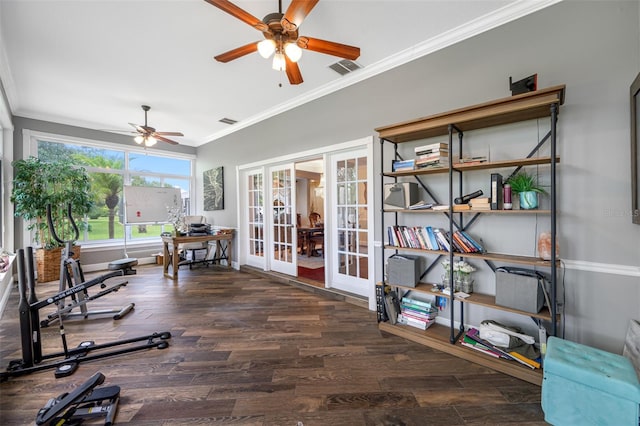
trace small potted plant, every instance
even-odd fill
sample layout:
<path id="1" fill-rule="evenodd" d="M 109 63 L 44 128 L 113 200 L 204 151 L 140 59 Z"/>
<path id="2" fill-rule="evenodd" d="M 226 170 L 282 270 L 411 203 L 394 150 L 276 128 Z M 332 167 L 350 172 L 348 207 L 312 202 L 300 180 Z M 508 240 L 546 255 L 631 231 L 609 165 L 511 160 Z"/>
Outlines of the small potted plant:
<path id="1" fill-rule="evenodd" d="M 547 194 L 546 190 L 539 185 L 535 176 L 529 174 L 525 171 L 521 171 L 507 179 L 506 183 L 510 185 L 513 193 L 519 195 L 520 205 L 520 209 L 536 209 L 538 206 L 538 194 Z"/>

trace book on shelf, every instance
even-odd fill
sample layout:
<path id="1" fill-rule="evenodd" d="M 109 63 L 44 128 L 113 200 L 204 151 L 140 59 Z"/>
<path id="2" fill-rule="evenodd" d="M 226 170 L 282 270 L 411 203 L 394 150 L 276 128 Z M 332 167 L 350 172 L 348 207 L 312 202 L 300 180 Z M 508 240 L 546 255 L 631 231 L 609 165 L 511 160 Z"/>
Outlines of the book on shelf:
<path id="1" fill-rule="evenodd" d="M 465 346 L 483 353 L 490 356 L 497 358 L 501 358 L 501 355 L 497 352 L 492 350 L 488 347 L 482 344 L 477 342 L 470 338 L 465 335 L 459 341 L 461 345 Z"/>
<path id="2" fill-rule="evenodd" d="M 434 228 L 433 230 L 436 237 L 436 239 L 441 250 L 449 251 L 450 249 L 450 244 L 446 237 L 446 233 L 443 229 L 439 228 Z"/>
<path id="3" fill-rule="evenodd" d="M 426 309 L 432 309 L 433 307 L 432 303 L 431 302 L 427 302 L 419 299 L 406 296 L 402 296 L 402 302 L 419 306 Z"/>
<path id="4" fill-rule="evenodd" d="M 419 162 L 425 162 L 442 159 L 447 161 L 449 160 L 447 151 L 435 151 L 435 152 L 427 154 L 421 155 L 417 155 L 415 159 L 417 164 L 418 161 Z"/>
<path id="5" fill-rule="evenodd" d="M 432 227 L 428 226 L 424 228 L 426 230 L 429 243 L 430 249 L 434 250 L 438 250 L 440 249 Z"/>
<path id="6" fill-rule="evenodd" d="M 488 157 L 486 156 L 478 156 L 474 157 L 465 157 L 461 158 L 458 160 L 458 164 L 463 164 L 467 165 L 472 164 L 480 164 L 488 161 Z"/>
<path id="7" fill-rule="evenodd" d="M 502 198 L 503 196 L 503 184 L 502 175 L 498 173 L 491 173 L 491 210 L 502 210 L 503 206 Z"/>
<path id="8" fill-rule="evenodd" d="M 410 211 L 411 210 L 415 210 L 430 209 L 434 206 L 433 205 L 432 203 L 428 203 L 424 201 L 418 201 L 418 202 L 409 206 Z"/>
<path id="9" fill-rule="evenodd" d="M 456 212 L 467 211 L 471 209 L 470 205 L 468 204 L 454 204 L 453 207 L 453 211 Z"/>
<path id="10" fill-rule="evenodd" d="M 392 171 L 396 172 L 397 171 L 413 170 L 415 166 L 415 162 L 414 158 L 409 160 L 394 160 L 392 163 Z"/>
<path id="11" fill-rule="evenodd" d="M 490 204 L 490 198 L 488 197 L 478 197 L 470 200 L 469 203 L 472 206 L 482 206 L 486 205 L 489 206 Z"/>
<path id="12" fill-rule="evenodd" d="M 491 209 L 491 205 L 488 203 L 485 204 L 481 203 L 479 204 L 470 204 L 470 211 L 490 211 Z"/>
<path id="13" fill-rule="evenodd" d="M 479 343 L 490 348 L 493 351 L 499 353 L 501 358 L 515 361 L 531 369 L 537 368 L 533 363 L 523 360 L 524 356 L 516 357 L 509 352 L 505 349 L 500 348 L 492 344 L 486 340 L 481 338 L 480 335 L 479 330 L 474 328 L 469 328 L 465 335 L 466 336 Z"/>
<path id="14" fill-rule="evenodd" d="M 438 151 L 444 151 L 448 152 L 448 143 L 444 142 L 439 143 L 434 143 L 426 145 L 415 147 L 414 151 L 416 155 L 424 155 L 432 153 Z"/>
<path id="15" fill-rule="evenodd" d="M 398 322 L 402 324 L 414 327 L 423 330 L 425 330 L 431 326 L 435 321 L 435 319 L 430 320 L 426 321 L 408 317 L 404 314 L 398 314 Z"/>

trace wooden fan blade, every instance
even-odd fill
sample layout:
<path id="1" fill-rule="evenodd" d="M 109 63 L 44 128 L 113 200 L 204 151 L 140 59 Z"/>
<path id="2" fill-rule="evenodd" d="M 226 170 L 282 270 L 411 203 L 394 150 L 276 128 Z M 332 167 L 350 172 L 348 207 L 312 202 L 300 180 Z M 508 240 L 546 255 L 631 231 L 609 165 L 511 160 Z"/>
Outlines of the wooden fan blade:
<path id="1" fill-rule="evenodd" d="M 291 85 L 295 85 L 299 84 L 303 82 L 303 80 L 298 64 L 293 62 L 285 55 L 286 69 L 286 73 L 288 78 Z"/>
<path id="2" fill-rule="evenodd" d="M 237 18 L 258 30 L 262 32 L 268 31 L 268 26 L 259 19 L 227 0 L 204 0 L 208 3 Z"/>
<path id="3" fill-rule="evenodd" d="M 351 60 L 357 59 L 360 55 L 360 48 L 334 42 L 302 36 L 297 40 L 297 44 L 300 48 L 340 57 Z"/>
<path id="4" fill-rule="evenodd" d="M 248 44 L 232 50 L 221 54 L 214 57 L 217 61 L 225 63 L 236 59 L 246 55 L 257 51 L 257 41 L 252 43 Z"/>
<path id="5" fill-rule="evenodd" d="M 169 136 L 184 136 L 183 133 L 179 132 L 154 132 L 154 135 Z"/>
<path id="6" fill-rule="evenodd" d="M 148 133 L 146 129 L 142 126 L 132 123 L 127 123 L 130 125 L 135 128 L 138 133 L 143 134 Z"/>
<path id="7" fill-rule="evenodd" d="M 164 137 L 159 135 L 156 133 L 155 132 L 152 136 L 158 140 L 174 145 L 178 145 L 179 143 L 170 139 Z"/>
<path id="8" fill-rule="evenodd" d="M 293 0 L 289 6 L 281 22 L 286 31 L 294 31 L 298 29 L 302 22 L 319 1 L 320 0 Z"/>

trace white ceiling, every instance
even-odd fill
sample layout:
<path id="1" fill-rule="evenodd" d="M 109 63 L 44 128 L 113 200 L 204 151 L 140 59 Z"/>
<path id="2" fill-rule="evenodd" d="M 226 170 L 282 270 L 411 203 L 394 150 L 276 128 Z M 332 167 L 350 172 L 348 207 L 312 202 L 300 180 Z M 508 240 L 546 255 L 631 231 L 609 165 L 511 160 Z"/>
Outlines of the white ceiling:
<path id="1" fill-rule="evenodd" d="M 213 56 L 262 38 L 262 34 L 243 22 L 201 0 L 0 0 L 0 74 L 13 115 L 97 129 L 131 130 L 127 123 L 144 124 L 144 114 L 139 105 L 150 104 L 149 125 L 160 131 L 182 131 L 186 136 L 176 139 L 183 145 L 198 146 L 236 130 L 507 22 L 553 4 L 559 0 L 351 0 L 321 0 L 301 25 L 299 34 L 361 47 L 361 56 L 356 62 L 364 68 L 342 77 L 327 67 L 341 59 L 305 50 L 299 64 L 305 82 L 297 86 L 289 86 L 286 73 L 271 70 L 271 62 L 254 53 L 225 64 L 214 61 Z M 277 0 L 244 1 L 236 0 L 235 4 L 259 18 L 278 10 Z M 224 117 L 239 121 L 231 126 L 217 122 Z M 291 2 L 283 0 L 283 10 Z"/>

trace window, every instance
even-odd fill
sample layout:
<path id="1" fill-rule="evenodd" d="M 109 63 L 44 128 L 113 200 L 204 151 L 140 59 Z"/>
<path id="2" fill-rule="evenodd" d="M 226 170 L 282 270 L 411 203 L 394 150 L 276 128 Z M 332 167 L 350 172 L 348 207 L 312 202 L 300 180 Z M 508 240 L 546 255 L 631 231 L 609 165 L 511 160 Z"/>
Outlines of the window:
<path id="1" fill-rule="evenodd" d="M 180 188 L 182 195 L 184 215 L 191 213 L 192 159 L 186 157 L 166 156 L 131 150 L 110 144 L 102 143 L 86 144 L 40 137 L 36 139 L 37 155 L 41 160 L 52 161 L 62 158 L 70 158 L 74 163 L 87 169 L 90 175 L 94 200 L 94 206 L 87 216 L 79 242 L 83 244 L 94 244 L 124 241 L 125 231 L 127 241 L 139 241 L 159 238 L 167 224 L 124 225 L 125 210 L 123 195 L 123 185 L 163 187 L 164 186 Z"/>

